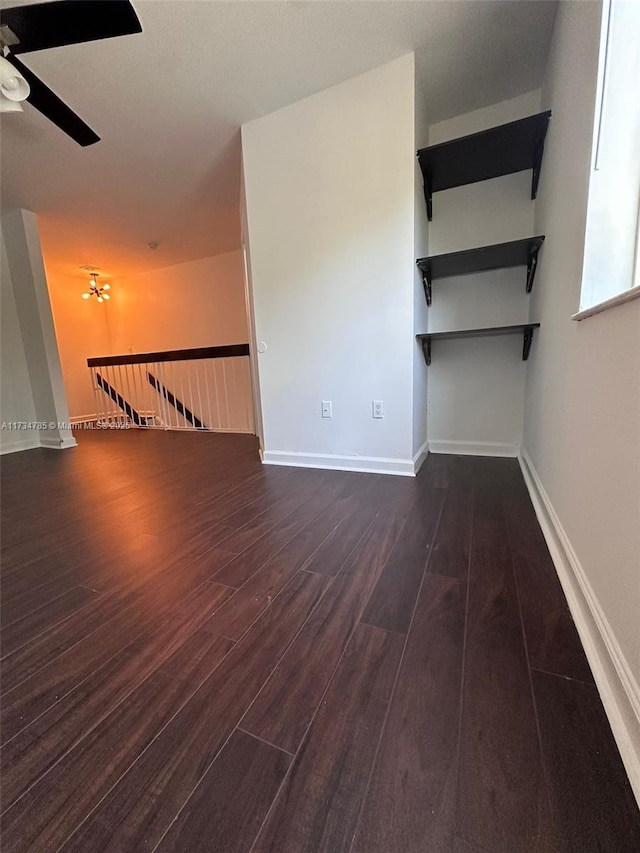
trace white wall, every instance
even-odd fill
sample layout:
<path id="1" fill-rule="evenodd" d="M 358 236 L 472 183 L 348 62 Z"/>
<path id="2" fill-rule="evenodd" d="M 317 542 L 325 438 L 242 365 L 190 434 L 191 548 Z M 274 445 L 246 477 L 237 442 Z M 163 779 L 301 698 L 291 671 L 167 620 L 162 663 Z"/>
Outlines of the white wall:
<path id="1" fill-rule="evenodd" d="M 413 256 L 416 260 L 428 255 L 428 242 L 429 228 L 424 197 L 422 173 L 415 152 L 428 144 L 428 126 L 427 103 L 418 79 L 416 77 L 415 90 L 414 174 L 414 249 Z M 427 448 L 428 414 L 428 369 L 423 356 L 421 347 L 415 340 L 413 351 L 413 434 L 412 453 L 418 465 L 422 458 L 426 458 Z M 428 310 L 421 275 L 418 269 L 414 264 L 414 302 L 413 306 L 414 322 L 414 336 L 428 330 Z"/>
<path id="2" fill-rule="evenodd" d="M 1 290 L 0 313 L 1 326 L 0 339 L 0 406 L 1 410 L 0 418 L 4 425 L 14 422 L 31 422 L 36 420 L 36 412 L 31 387 L 22 337 L 16 309 L 12 283 L 3 236 L 2 234 L 1 270 L 0 281 Z M 0 430 L 0 452 L 5 453 L 39 446 L 39 434 L 35 431 L 12 430 L 7 427 Z"/>
<path id="3" fill-rule="evenodd" d="M 247 221 L 247 211 L 244 172 L 242 167 L 241 174 L 240 212 L 242 250 L 245 280 L 245 300 L 247 319 L 250 350 L 250 361 L 251 385 L 255 433 L 259 440 L 260 452 L 262 456 L 264 449 L 264 433 L 260 384 L 259 364 L 255 320 L 254 292 L 253 287 L 251 257 Z"/>
<path id="4" fill-rule="evenodd" d="M 504 337 L 433 342 L 429 379 L 429 448 L 434 451 L 515 455 L 521 443 L 522 435 L 526 365 L 521 359 L 522 337 Z M 437 193 L 433 197 L 433 218 L 429 228 L 429 254 L 434 255 L 534 236 L 534 203 L 530 198 L 531 170 Z M 429 311 L 429 332 L 506 325 L 525 322 L 529 319 L 529 298 L 525 291 L 525 268 L 516 268 L 436 280 L 433 284 L 432 306 Z M 540 92 L 536 91 L 432 125 L 429 130 L 429 145 L 436 144 L 540 112 Z"/>
<path id="5" fill-rule="evenodd" d="M 2 234 L 17 320 L 20 332 L 37 423 L 43 425 L 22 435 L 30 444 L 35 443 L 36 434 L 40 445 L 57 449 L 75 446 L 76 442 L 68 426 L 69 416 L 45 272 L 41 250 L 36 215 L 27 210 L 13 210 L 2 215 Z M 15 362 L 19 377 L 23 374 L 19 348 Z M 21 378 L 14 378 L 13 383 L 22 382 Z M 23 400 L 29 396 L 25 388 Z M 10 321 L 11 317 L 11 302 L 9 302 Z M 14 333 L 14 345 L 18 334 Z"/>
<path id="6" fill-rule="evenodd" d="M 414 334 L 413 320 L 414 246 L 414 57 L 409 55 L 243 126 L 243 153 L 257 338 L 268 347 L 259 357 L 266 461 L 310 465 L 319 464 L 412 473 L 412 418 Z M 385 418 L 375 421 L 370 413 L 373 400 L 384 400 Z M 333 401 L 333 419 L 321 419 L 321 400 Z"/>
<path id="7" fill-rule="evenodd" d="M 532 316 L 543 324 L 529 360 L 524 431 L 524 450 L 538 482 L 543 518 L 559 544 L 555 559 L 636 794 L 640 798 L 640 499 L 640 300 L 623 304 L 578 323 L 569 318 L 579 307 L 596 81 L 600 4 L 564 2 L 559 7 L 543 92 L 543 107 L 553 109 L 536 208 L 536 230 L 547 235 L 533 296 Z"/>

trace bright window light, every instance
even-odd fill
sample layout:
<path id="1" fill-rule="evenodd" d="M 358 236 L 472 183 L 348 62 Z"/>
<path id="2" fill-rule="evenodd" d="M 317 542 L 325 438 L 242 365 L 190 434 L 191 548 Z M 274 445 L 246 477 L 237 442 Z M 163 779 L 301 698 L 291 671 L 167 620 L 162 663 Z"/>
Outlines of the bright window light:
<path id="1" fill-rule="evenodd" d="M 585 310 L 618 296 L 640 285 L 639 270 L 640 164 L 640 3 L 626 0 L 604 0 L 603 10 L 592 161 L 588 203 L 583 275 L 580 310 Z"/>

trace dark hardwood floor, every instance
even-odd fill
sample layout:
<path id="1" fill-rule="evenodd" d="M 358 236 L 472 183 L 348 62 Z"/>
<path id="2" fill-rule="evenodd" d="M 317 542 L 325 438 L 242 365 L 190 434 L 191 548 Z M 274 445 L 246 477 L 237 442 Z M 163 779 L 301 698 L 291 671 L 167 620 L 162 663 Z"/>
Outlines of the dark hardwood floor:
<path id="1" fill-rule="evenodd" d="M 78 449 L 62 452 L 36 450 L 5 457 L 2 463 L 2 850 L 7 853 L 180 851 L 186 853 L 615 853 L 640 852 L 640 817 L 583 651 L 515 460 L 430 456 L 417 479 L 260 466 L 253 437 L 132 431 L 80 433 Z"/>

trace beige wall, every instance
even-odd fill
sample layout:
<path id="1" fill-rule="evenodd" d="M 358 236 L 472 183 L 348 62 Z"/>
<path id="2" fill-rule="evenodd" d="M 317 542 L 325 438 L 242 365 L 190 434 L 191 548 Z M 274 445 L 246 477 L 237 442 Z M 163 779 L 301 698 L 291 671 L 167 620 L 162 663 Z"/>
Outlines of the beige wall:
<path id="1" fill-rule="evenodd" d="M 575 579 L 574 611 L 629 773 L 640 796 L 640 536 L 640 300 L 623 304 L 577 323 L 570 318 L 579 308 L 596 82 L 600 3 L 563 2 L 559 7 L 541 105 L 553 111 L 546 145 L 536 211 L 535 232 L 547 234 L 533 292 L 532 319 L 542 321 L 528 364 L 523 445 L 550 505 L 571 563 L 564 581 Z"/>
<path id="2" fill-rule="evenodd" d="M 221 255 L 167 267 L 122 279 L 111 278 L 110 301 L 100 304 L 94 299 L 84 300 L 81 295 L 86 289 L 88 276 L 49 276 L 50 291 L 70 411 L 73 418 L 82 418 L 95 412 L 94 394 L 86 364 L 87 357 L 241 343 L 248 341 L 241 251 Z"/>

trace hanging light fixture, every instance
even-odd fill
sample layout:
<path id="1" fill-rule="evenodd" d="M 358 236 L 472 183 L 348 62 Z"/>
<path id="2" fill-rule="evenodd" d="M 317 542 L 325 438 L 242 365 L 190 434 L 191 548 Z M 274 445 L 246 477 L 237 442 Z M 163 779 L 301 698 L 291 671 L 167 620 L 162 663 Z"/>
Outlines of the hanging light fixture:
<path id="1" fill-rule="evenodd" d="M 96 296 L 99 303 L 109 299 L 110 297 L 107 292 L 110 288 L 110 284 L 106 283 L 100 286 L 97 282 L 98 273 L 92 272 L 90 276 L 89 290 L 81 295 L 83 299 L 88 299 L 92 296 Z"/>
<path id="2" fill-rule="evenodd" d="M 22 107 L 21 102 L 27 99 L 30 94 L 30 87 L 28 83 L 19 71 L 0 52 L 0 112 L 22 111 Z"/>

